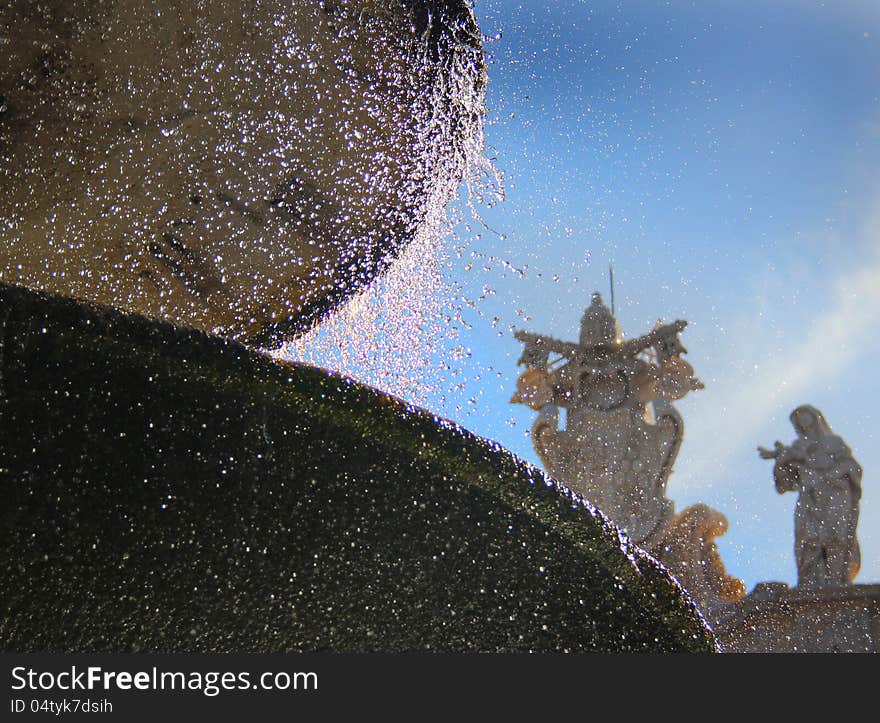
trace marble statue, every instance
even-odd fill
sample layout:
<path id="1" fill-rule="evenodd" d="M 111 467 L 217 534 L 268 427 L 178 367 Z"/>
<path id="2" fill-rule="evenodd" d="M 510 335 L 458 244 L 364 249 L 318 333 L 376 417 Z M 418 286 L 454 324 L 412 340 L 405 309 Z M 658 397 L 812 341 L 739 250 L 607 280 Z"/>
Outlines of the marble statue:
<path id="1" fill-rule="evenodd" d="M 564 342 L 546 336 L 517 332 L 517 338 L 526 344 L 520 363 L 528 367 L 518 382 L 518 390 L 512 401 L 529 405 L 540 413 L 532 428 L 533 445 L 549 473 L 594 503 L 643 547 L 658 539 L 674 514 L 673 503 L 665 495 L 666 484 L 681 443 L 684 423 L 671 402 L 703 386 L 693 375 L 693 369 L 680 355 L 686 351 L 677 338 L 686 325 L 686 321 L 658 327 L 641 338 L 622 340 L 616 320 L 597 293 L 583 316 L 579 344 Z M 564 408 L 567 417 L 563 425 L 559 417 Z"/>
<path id="2" fill-rule="evenodd" d="M 795 409 L 789 417 L 799 437 L 788 447 L 777 441 L 773 450 L 758 447 L 761 458 L 775 460 L 774 477 L 777 493 L 797 491 L 799 495 L 795 515 L 795 551 L 798 574 L 798 586 L 816 588 L 851 585 L 860 568 L 860 552 L 856 532 L 861 492 L 862 469 L 841 437 L 834 434 L 821 411 L 808 404 Z"/>
<path id="3" fill-rule="evenodd" d="M 531 431 L 534 447 L 549 474 L 593 503 L 635 541 L 665 564 L 705 611 L 740 598 L 746 593 L 740 580 L 727 575 L 713 539 L 727 531 L 727 520 L 721 513 L 704 505 L 695 505 L 676 514 L 674 503 L 666 497 L 666 486 L 682 441 L 684 424 L 672 403 L 703 387 L 690 364 L 681 357 L 686 351 L 678 338 L 687 322 L 660 325 L 642 337 L 624 340 L 616 320 L 597 293 L 583 316 L 578 344 L 518 331 L 515 337 L 526 345 L 520 363 L 526 366 L 511 402 L 526 404 L 539 413 Z"/>

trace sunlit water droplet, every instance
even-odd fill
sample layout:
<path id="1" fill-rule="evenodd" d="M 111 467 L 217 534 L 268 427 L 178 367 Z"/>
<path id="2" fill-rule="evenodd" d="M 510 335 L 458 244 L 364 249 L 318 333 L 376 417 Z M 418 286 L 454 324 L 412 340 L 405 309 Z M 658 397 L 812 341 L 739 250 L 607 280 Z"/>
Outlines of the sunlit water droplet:
<path id="1" fill-rule="evenodd" d="M 481 225 L 477 198 L 503 199 L 502 178 L 484 153 L 483 136 L 480 132 L 468 139 L 465 148 L 466 211 L 455 206 L 446 209 L 439 197 L 431 206 L 428 221 L 422 225 L 414 240 L 391 266 L 386 274 L 340 308 L 313 331 L 284 345 L 277 353 L 280 358 L 307 363 L 341 373 L 419 406 L 442 406 L 451 392 L 463 393 L 467 383 L 460 380 L 465 362 L 471 358 L 470 351 L 455 343 L 462 330 L 472 327 L 464 317 L 465 309 L 476 310 L 478 301 L 462 297 L 456 283 L 443 274 L 452 253 L 461 257 L 471 240 L 452 237 L 452 243 L 446 243 L 459 216 L 468 213 Z M 482 298 L 496 293 L 486 284 Z M 466 404 L 472 408 L 477 402 L 472 395 Z"/>

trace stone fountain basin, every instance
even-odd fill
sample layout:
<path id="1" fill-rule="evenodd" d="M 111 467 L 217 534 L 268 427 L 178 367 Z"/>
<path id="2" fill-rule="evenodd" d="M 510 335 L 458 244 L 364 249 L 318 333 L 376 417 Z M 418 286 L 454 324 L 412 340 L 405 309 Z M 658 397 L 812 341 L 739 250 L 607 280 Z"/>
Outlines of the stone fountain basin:
<path id="1" fill-rule="evenodd" d="M 483 107 L 485 72 L 478 28 L 466 0 L 349 0 L 345 2 L 306 0 L 176 0 L 93 2 L 89 0 L 11 0 L 0 7 L 0 210 L 0 280 L 120 308 L 259 345 L 273 345 L 305 328 L 380 272 L 399 249 L 432 224 L 462 179 L 470 144 L 478 143 Z"/>
<path id="2" fill-rule="evenodd" d="M 230 341 L 140 317 L 0 284 L 0 573 L 3 608 L 0 649 L 7 652 L 190 651 L 712 651 L 712 636 L 681 589 L 655 561 L 629 543 L 605 518 L 496 445 L 348 379 L 313 368 L 277 362 Z"/>

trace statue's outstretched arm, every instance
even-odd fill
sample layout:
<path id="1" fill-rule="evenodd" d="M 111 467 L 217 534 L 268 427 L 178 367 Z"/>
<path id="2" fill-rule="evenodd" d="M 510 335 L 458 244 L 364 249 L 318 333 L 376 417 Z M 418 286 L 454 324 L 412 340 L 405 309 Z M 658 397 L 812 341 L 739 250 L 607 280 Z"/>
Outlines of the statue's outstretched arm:
<path id="1" fill-rule="evenodd" d="M 785 461 L 785 455 L 790 449 L 777 440 L 774 445 L 774 449 L 772 450 L 759 446 L 758 449 L 759 456 L 763 459 L 777 459 L 775 460 Z"/>

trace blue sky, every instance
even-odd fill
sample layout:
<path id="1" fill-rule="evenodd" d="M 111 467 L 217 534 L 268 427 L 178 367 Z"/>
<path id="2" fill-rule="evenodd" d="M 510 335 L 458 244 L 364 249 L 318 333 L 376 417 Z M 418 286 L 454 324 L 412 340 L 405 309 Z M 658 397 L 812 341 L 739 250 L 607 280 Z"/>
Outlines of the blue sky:
<path id="1" fill-rule="evenodd" d="M 880 76 L 880 5 L 867 2 L 715 2 L 614 2 L 477 0 L 476 9 L 490 55 L 488 154 L 504 178 L 505 201 L 479 207 L 482 223 L 468 217 L 441 241 L 451 259 L 443 266 L 443 284 L 456 287 L 462 321 L 440 335 L 427 355 L 454 368 L 442 387 L 414 397 L 422 404 L 538 463 L 527 436 L 534 412 L 510 405 L 521 348 L 509 332 L 511 325 L 576 340 L 580 317 L 594 290 L 606 292 L 608 264 L 615 265 L 618 318 L 627 337 L 647 332 L 658 318 L 690 320 L 682 339 L 705 389 L 678 403 L 686 424 L 685 442 L 668 489 L 678 509 L 701 500 L 727 514 L 731 529 L 718 543 L 728 569 L 752 586 L 763 579 L 794 583 L 793 530 L 794 495 L 776 495 L 769 462 L 759 460 L 754 448 L 794 438 L 787 414 L 801 402 L 820 407 L 865 468 L 859 536 L 862 544 L 862 582 L 880 581 L 880 453 L 877 449 L 880 341 Z M 401 286 L 397 307 L 420 304 Z"/>

